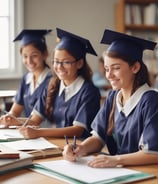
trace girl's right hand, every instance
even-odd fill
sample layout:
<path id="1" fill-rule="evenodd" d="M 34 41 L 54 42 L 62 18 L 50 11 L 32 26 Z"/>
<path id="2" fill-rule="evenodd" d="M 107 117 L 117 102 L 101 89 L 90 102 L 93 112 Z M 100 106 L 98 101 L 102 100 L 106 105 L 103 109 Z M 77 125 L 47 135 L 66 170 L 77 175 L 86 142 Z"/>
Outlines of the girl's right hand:
<path id="1" fill-rule="evenodd" d="M 76 159 L 76 154 L 74 154 L 73 147 L 73 145 L 71 144 L 67 144 L 69 145 L 64 146 L 64 149 L 62 155 L 63 153 L 63 158 L 66 160 L 71 161 L 75 161 Z"/>
<path id="2" fill-rule="evenodd" d="M 19 127 L 19 130 L 22 135 L 26 138 L 32 139 L 40 137 L 38 134 L 38 127 L 32 126 L 28 126 L 24 127 L 23 126 Z"/>
<path id="3" fill-rule="evenodd" d="M 79 146 L 77 143 L 75 151 L 73 148 L 73 144 L 69 144 L 65 146 L 62 155 L 63 153 L 63 158 L 66 160 L 71 161 L 75 161 L 79 158 L 86 155 L 84 152 L 84 149 L 82 145 L 80 144 Z"/>

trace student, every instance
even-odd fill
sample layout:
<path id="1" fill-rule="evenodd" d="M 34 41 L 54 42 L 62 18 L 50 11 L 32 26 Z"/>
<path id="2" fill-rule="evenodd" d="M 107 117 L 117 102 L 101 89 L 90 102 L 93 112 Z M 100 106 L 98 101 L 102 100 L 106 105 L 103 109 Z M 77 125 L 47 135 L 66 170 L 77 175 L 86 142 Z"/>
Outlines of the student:
<path id="1" fill-rule="evenodd" d="M 106 72 L 106 77 L 110 82 L 113 89 L 109 94 L 103 106 L 92 123 L 93 135 L 85 140 L 72 151 L 72 145 L 66 145 L 63 152 L 64 158 L 70 161 L 75 161 L 77 157 L 98 152 L 106 145 L 110 154 L 111 155 L 101 154 L 94 158 L 89 164 L 90 167 L 115 167 L 120 165 L 124 166 L 129 165 L 141 165 L 158 163 L 158 122 L 157 124 L 158 118 L 158 93 L 150 87 L 149 76 L 147 68 L 142 59 L 143 51 L 146 49 L 154 50 L 156 43 L 121 33 L 109 30 L 105 30 L 101 43 L 110 44 L 110 45 L 105 54 L 104 59 L 104 65 Z"/>
<path id="2" fill-rule="evenodd" d="M 27 138 L 48 137 L 64 137 L 64 135 L 71 137 L 75 135 L 78 137 L 84 138 L 90 135 L 91 128 L 91 123 L 98 111 L 100 107 L 100 95 L 99 91 L 93 84 L 91 79 L 92 77 L 92 72 L 86 60 L 86 54 L 88 53 L 93 55 L 97 55 L 93 48 L 88 40 L 58 28 L 57 29 L 57 35 L 60 39 L 60 41 L 55 48 L 53 62 L 53 68 L 56 75 L 52 79 L 49 84 L 48 89 L 35 106 L 31 120 L 34 124 L 39 125 L 44 118 L 48 118 L 50 122 L 50 127 L 55 126 L 54 128 L 48 128 L 40 129 L 29 127 L 24 127 L 20 128 L 20 132 Z"/>
<path id="3" fill-rule="evenodd" d="M 12 119 L 13 116 L 18 117 L 19 116 L 24 112 L 24 116 L 28 117 L 32 111 L 35 104 L 38 99 L 41 95 L 43 91 L 47 86 L 49 81 L 52 76 L 52 72 L 48 65 L 47 66 L 46 60 L 48 56 L 48 51 L 46 43 L 45 38 L 44 36 L 50 32 L 52 31 L 50 30 L 24 30 L 13 40 L 16 41 L 21 41 L 21 46 L 20 51 L 24 65 L 28 71 L 23 77 L 19 86 L 19 88 L 15 97 L 15 101 L 12 106 L 10 110 L 8 115 L 6 115 L 1 117 L 0 122 L 3 123 L 8 124 L 12 124 L 13 119 Z M 12 116 L 9 115 L 9 114 L 14 115 Z"/>

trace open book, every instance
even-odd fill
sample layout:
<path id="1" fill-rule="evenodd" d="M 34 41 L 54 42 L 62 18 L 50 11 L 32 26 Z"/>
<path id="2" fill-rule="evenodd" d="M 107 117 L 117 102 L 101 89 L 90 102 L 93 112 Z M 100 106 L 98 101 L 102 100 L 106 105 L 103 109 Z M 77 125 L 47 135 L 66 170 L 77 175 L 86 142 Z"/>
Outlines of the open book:
<path id="1" fill-rule="evenodd" d="M 9 142 L 4 142 L 0 144 L 2 144 L 9 147 L 10 148 L 16 148 L 18 150 L 26 152 L 32 155 L 34 159 L 41 158 L 51 157 L 54 156 L 58 156 L 62 154 L 62 150 L 56 145 L 51 143 L 44 138 L 42 137 L 40 138 L 35 139 L 21 140 Z"/>
<path id="2" fill-rule="evenodd" d="M 101 184 L 105 183 L 112 184 L 120 184 L 127 183 L 140 180 L 147 179 L 155 177 L 154 175 L 145 173 L 138 171 L 125 168 L 117 167 L 119 168 L 92 168 L 87 166 L 87 162 L 93 158 L 90 155 L 89 157 L 85 157 L 81 158 L 76 162 L 71 162 L 64 160 L 60 160 L 44 162 L 41 162 L 32 166 L 31 169 L 37 172 L 44 174 L 48 176 L 54 177 L 72 184 Z"/>
<path id="3" fill-rule="evenodd" d="M 5 174 L 3 173 L 9 172 L 13 170 L 18 169 L 32 165 L 33 161 L 33 157 L 29 154 L 15 150 L 8 147 L 4 145 L 1 145 L 0 143 L 0 151 L 1 151 L 0 153 L 5 155 L 6 153 L 8 157 L 10 153 L 12 156 L 11 156 L 12 158 L 0 158 L 0 174 Z M 18 158 L 15 157 L 12 157 L 14 155 L 18 155 Z"/>

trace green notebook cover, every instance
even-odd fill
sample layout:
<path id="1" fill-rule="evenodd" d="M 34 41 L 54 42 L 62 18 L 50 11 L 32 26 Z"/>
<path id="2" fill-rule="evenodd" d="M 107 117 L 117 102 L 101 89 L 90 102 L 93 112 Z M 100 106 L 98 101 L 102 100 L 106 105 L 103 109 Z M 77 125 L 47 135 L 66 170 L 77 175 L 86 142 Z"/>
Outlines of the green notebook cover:
<path id="1" fill-rule="evenodd" d="M 156 177 L 155 175 L 150 174 L 133 170 L 124 168 L 99 168 L 93 169 L 95 168 L 90 168 L 82 162 L 81 163 L 74 163 L 66 161 L 58 160 L 56 161 L 52 161 L 42 164 L 44 163 L 35 164 L 29 168 L 32 169 L 32 170 L 48 176 L 52 177 L 74 184 L 107 184 L 105 183 L 112 184 L 119 184 L 128 183 L 136 181 L 143 180 Z M 76 169 L 76 173 L 74 173 L 74 169 Z M 49 164 L 52 164 L 51 167 Z M 65 172 L 63 171 L 65 168 Z M 75 167 L 72 166 L 75 165 Z M 93 178 L 91 179 L 88 178 Z M 48 167 L 47 166 L 48 163 Z"/>

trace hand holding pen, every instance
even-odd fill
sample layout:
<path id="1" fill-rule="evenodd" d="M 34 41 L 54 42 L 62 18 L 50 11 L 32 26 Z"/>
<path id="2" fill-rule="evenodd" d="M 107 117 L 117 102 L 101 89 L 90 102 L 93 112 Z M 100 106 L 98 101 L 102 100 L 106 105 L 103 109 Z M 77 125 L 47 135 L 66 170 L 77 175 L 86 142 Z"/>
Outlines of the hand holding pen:
<path id="1" fill-rule="evenodd" d="M 76 143 L 76 136 L 74 136 L 73 140 L 73 144 L 69 144 L 69 142 L 67 136 L 65 135 L 64 137 L 66 142 L 66 146 L 64 147 L 63 156 L 66 160 L 72 161 L 76 161 L 78 157 L 75 151 L 76 151 L 77 146 Z"/>

